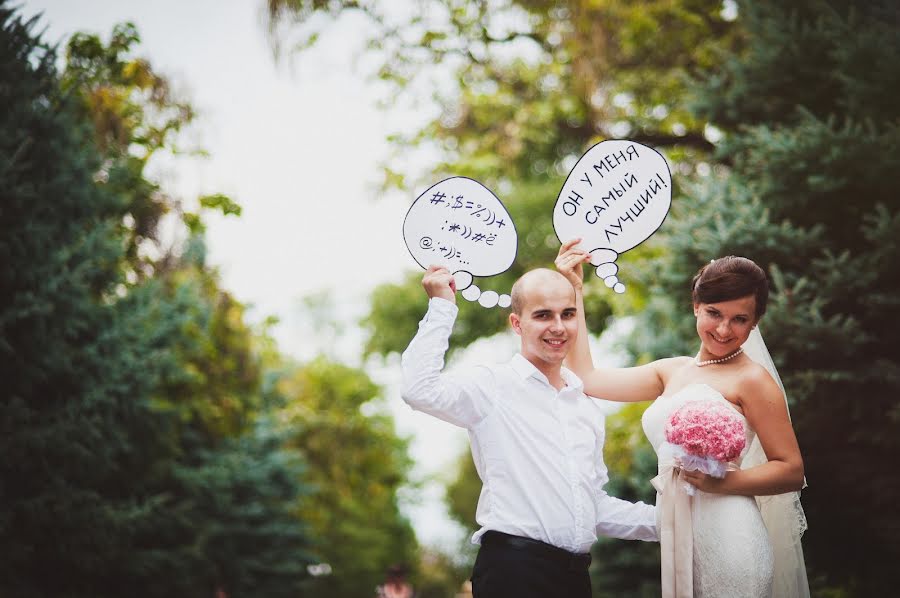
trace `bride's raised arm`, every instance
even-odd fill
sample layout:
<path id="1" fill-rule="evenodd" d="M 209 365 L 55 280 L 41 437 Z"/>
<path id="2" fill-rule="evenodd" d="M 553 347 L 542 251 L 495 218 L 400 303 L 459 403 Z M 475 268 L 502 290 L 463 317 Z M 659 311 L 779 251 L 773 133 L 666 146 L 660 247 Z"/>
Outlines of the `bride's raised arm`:
<path id="1" fill-rule="evenodd" d="M 673 366 L 677 358 L 660 360 L 642 366 L 627 368 L 598 368 L 594 366 L 590 350 L 584 309 L 583 286 L 583 263 L 590 260 L 590 254 L 576 248 L 581 239 L 576 238 L 568 241 L 562 245 L 555 261 L 556 268 L 568 279 L 575 289 L 578 324 L 578 331 L 575 344 L 566 357 L 566 364 L 584 383 L 585 393 L 591 396 L 620 402 L 652 401 L 662 394 L 664 387 L 664 375 L 666 368 Z"/>

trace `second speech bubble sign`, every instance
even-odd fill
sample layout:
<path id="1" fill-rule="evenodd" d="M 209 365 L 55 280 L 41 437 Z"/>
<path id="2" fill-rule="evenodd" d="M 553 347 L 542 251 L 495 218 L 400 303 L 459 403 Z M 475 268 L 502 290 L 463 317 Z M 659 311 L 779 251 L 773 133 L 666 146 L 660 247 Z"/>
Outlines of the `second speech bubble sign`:
<path id="1" fill-rule="evenodd" d="M 615 263 L 618 255 L 633 248 L 651 236 L 662 224 L 670 208 L 672 192 L 671 174 L 665 158 L 653 148 L 628 140 L 607 140 L 594 145 L 580 158 L 564 183 L 553 211 L 553 225 L 560 243 L 577 237 L 583 239 L 579 246 L 592 254 L 591 264 L 597 267 L 597 275 L 605 280 L 606 285 L 618 293 L 624 292 L 625 286 L 617 278 L 618 267 Z"/>

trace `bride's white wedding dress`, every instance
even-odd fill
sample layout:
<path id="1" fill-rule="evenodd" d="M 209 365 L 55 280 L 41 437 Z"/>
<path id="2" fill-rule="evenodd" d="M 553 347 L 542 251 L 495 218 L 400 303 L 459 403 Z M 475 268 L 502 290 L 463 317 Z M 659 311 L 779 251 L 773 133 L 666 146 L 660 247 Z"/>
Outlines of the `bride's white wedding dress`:
<path id="1" fill-rule="evenodd" d="M 756 500 L 752 497 L 705 493 L 697 489 L 690 506 L 693 543 L 693 596 L 704 598 L 759 598 L 772 596 L 774 559 L 772 546 Z M 731 406 L 723 395 L 708 385 L 694 383 L 670 396 L 661 396 L 646 410 L 642 418 L 643 429 L 657 454 L 665 439 L 665 426 L 672 412 L 690 401 L 722 401 Z M 747 448 L 752 444 L 755 433 L 743 418 Z M 738 466 L 743 455 L 737 461 Z"/>

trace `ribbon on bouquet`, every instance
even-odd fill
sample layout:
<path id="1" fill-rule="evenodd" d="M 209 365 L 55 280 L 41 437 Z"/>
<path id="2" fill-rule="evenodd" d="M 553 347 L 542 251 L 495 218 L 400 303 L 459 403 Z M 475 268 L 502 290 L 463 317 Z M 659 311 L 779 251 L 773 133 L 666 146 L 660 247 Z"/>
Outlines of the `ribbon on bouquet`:
<path id="1" fill-rule="evenodd" d="M 660 495 L 657 506 L 660 518 L 659 529 L 661 552 L 661 576 L 662 598 L 693 598 L 693 540 L 692 517 L 692 498 L 686 491 L 687 482 L 682 479 L 681 470 L 675 459 L 661 459 L 659 463 L 659 474 L 650 482 Z"/>

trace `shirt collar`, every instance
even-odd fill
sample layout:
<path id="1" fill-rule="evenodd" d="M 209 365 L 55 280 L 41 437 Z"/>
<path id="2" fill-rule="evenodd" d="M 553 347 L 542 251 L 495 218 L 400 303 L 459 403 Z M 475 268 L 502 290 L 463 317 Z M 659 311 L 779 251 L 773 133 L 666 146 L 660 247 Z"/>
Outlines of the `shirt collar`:
<path id="1" fill-rule="evenodd" d="M 567 382 L 568 387 L 578 392 L 583 392 L 583 383 L 581 379 L 575 373 L 568 369 L 562 366 L 561 373 L 562 377 Z"/>
<path id="2" fill-rule="evenodd" d="M 510 363 L 513 369 L 524 379 L 534 376 L 546 379 L 537 368 L 520 353 L 516 353 L 513 357 Z"/>
<path id="3" fill-rule="evenodd" d="M 549 382 L 544 374 L 533 364 L 520 353 L 516 353 L 511 360 L 510 364 L 514 371 L 524 379 L 531 377 L 541 380 L 548 384 Z M 583 388 L 583 383 L 579 377 L 571 371 L 562 366 L 561 374 L 566 383 L 568 388 L 580 392 Z"/>

